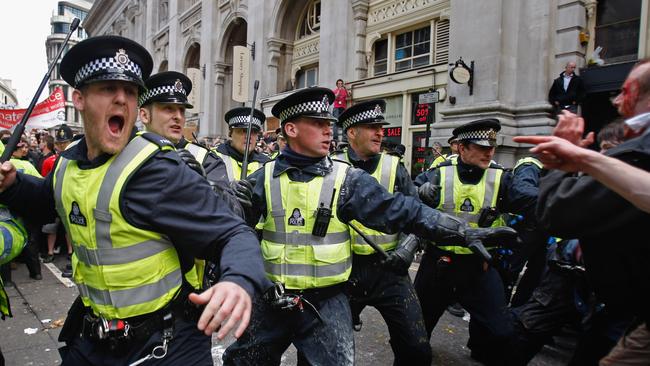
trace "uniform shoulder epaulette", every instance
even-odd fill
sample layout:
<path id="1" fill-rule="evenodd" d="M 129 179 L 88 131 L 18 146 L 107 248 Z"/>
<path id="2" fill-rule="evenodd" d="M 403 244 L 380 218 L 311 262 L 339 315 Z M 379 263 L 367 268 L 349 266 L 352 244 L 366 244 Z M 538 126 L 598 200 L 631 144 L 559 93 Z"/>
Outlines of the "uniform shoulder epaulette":
<path id="1" fill-rule="evenodd" d="M 138 135 L 157 145 L 161 150 L 175 150 L 174 144 L 169 140 L 157 134 L 150 132 L 139 132 Z"/>
<path id="2" fill-rule="evenodd" d="M 492 161 L 489 166 L 488 168 L 493 169 L 507 170 L 503 167 L 503 166 L 493 161 Z"/>
<path id="3" fill-rule="evenodd" d="M 385 152 L 387 153 L 385 154 L 390 155 L 396 157 L 400 159 L 403 159 L 403 155 L 395 151 L 389 151 L 391 150 Z"/>
<path id="4" fill-rule="evenodd" d="M 440 163 L 435 167 L 429 168 L 431 169 L 435 169 L 439 167 L 455 165 L 453 163 L 453 161 L 448 159 Z"/>

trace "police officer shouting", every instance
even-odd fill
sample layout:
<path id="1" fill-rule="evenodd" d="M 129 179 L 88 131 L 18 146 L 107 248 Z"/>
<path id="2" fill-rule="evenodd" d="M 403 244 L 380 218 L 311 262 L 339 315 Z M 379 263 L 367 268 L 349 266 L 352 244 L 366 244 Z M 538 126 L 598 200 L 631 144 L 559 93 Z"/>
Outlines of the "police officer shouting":
<path id="1" fill-rule="evenodd" d="M 367 227 L 389 233 L 410 232 L 444 243 L 463 241 L 476 229 L 468 229 L 464 222 L 423 205 L 413 197 L 390 193 L 368 174 L 345 163 L 328 157 L 331 138 L 330 122 L 336 119 L 327 111 L 335 95 L 327 88 L 308 88 L 296 92 L 279 101 L 272 109 L 274 116 L 278 117 L 288 144 L 278 158 L 268 163 L 250 178 L 256 180 L 253 195 L 254 217 L 261 217 L 262 250 L 267 277 L 276 283 L 275 289 L 256 301 L 250 328 L 224 353 L 224 364 L 278 365 L 283 353 L 292 342 L 308 363 L 323 365 L 351 365 L 354 361 L 354 347 L 351 313 L 343 288 L 352 271 L 352 259 L 349 221 L 357 220 Z M 496 234 L 511 235 L 514 231 L 508 228 Z"/>
<path id="2" fill-rule="evenodd" d="M 415 281 L 415 286 L 422 309 L 429 338 L 440 317 L 451 302 L 458 301 L 471 315 L 469 347 L 473 357 L 487 364 L 502 365 L 507 343 L 513 331 L 507 317 L 504 287 L 498 272 L 469 250 L 462 246 L 440 244 L 436 247 L 429 247 L 422 259 Z M 537 196 L 526 197 L 524 192 L 520 195 L 511 185 L 511 175 L 500 166 L 492 162 L 495 151 L 497 133 L 501 128 L 497 119 L 484 119 L 465 124 L 452 131 L 459 142 L 459 156 L 419 175 L 416 179 L 416 185 L 420 184 L 419 193 L 423 202 L 442 211 L 466 220 L 474 227 L 498 227 L 506 225 L 499 213 L 506 212 L 532 214 Z"/>
<path id="3" fill-rule="evenodd" d="M 361 312 L 367 304 L 377 308 L 386 322 L 389 330 L 391 346 L 395 355 L 394 365 L 431 365 L 431 348 L 427 340 L 421 309 L 408 273 L 408 269 L 419 246 L 418 239 L 413 236 L 403 242 L 400 251 L 394 252 L 398 245 L 398 235 L 385 233 L 367 228 L 354 220 L 350 223 L 357 227 L 391 256 L 389 271 L 380 264 L 385 258 L 375 251 L 354 229 L 350 232 L 352 244 L 353 262 L 349 292 L 353 319 L 357 321 Z M 348 139 L 349 147 L 341 152 L 335 153 L 333 157 L 350 163 L 355 167 L 364 170 L 379 182 L 389 193 L 400 192 L 405 195 L 417 197 L 417 191 L 399 157 L 380 151 L 383 138 L 383 125 L 389 124 L 384 120 L 385 100 L 372 100 L 349 107 L 339 118 L 339 123 Z"/>
<path id="4" fill-rule="evenodd" d="M 13 164 L 4 162 L 0 176 L 0 200 L 27 217 L 45 222 L 56 214 L 62 219 L 73 244 L 73 278 L 79 289 L 81 301 L 75 302 L 61 334 L 67 339 L 68 350 L 63 355 L 63 364 L 128 364 L 162 356 L 156 363 L 166 365 L 191 364 L 212 365 L 210 334 L 220 327 L 217 337 L 222 338 L 232 330 L 238 337 L 248 325 L 253 294 L 269 285 L 261 271 L 262 262 L 255 235 L 211 190 L 207 182 L 180 160 L 172 145 L 160 136 L 149 133 L 134 136 L 133 129 L 136 117 L 139 90 L 152 68 L 152 58 L 141 45 L 121 37 L 104 36 L 86 39 L 71 48 L 61 62 L 61 75 L 74 88 L 72 101 L 82 115 L 86 134 L 76 145 L 62 152 L 53 172 L 43 180 L 16 173 Z M 193 287 L 184 280 L 183 274 L 191 269 L 195 257 L 218 261 L 221 267 L 220 282 L 202 293 L 192 293 Z M 193 304 L 206 305 L 202 310 Z"/>
<path id="5" fill-rule="evenodd" d="M 218 146 L 215 150 L 218 156 L 222 158 L 226 166 L 229 181 L 239 180 L 241 176 L 241 171 L 246 144 L 246 137 L 251 109 L 248 107 L 239 107 L 229 110 L 225 115 L 225 119 L 229 127 L 229 134 L 231 140 Z M 261 130 L 266 117 L 262 111 L 255 109 L 251 122 L 251 133 L 249 143 L 249 150 L 247 172 L 247 177 L 257 170 L 266 162 L 270 160 L 268 156 L 255 151 L 257 139 L 257 135 Z"/>

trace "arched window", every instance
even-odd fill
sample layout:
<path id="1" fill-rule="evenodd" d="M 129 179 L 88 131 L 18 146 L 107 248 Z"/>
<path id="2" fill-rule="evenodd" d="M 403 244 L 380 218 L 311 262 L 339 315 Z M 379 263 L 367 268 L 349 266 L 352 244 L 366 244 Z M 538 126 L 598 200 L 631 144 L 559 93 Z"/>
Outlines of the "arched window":
<path id="1" fill-rule="evenodd" d="M 297 39 L 299 39 L 319 32 L 320 28 L 321 6 L 321 0 L 313 0 L 308 6 L 306 11 L 300 24 L 300 28 L 299 30 Z"/>

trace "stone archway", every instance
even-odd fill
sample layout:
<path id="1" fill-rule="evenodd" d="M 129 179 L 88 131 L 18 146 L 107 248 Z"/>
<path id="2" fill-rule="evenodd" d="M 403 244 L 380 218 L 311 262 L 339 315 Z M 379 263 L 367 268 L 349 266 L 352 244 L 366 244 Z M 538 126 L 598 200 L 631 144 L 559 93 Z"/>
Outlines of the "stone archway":
<path id="1" fill-rule="evenodd" d="M 285 0 L 278 3 L 274 9 L 272 15 L 273 22 L 271 26 L 274 36 L 267 38 L 265 47 L 268 51 L 267 60 L 264 60 L 268 69 L 267 83 L 271 84 L 267 90 L 272 94 L 283 92 L 291 89 L 295 70 L 292 70 L 292 64 L 294 52 L 294 43 L 296 39 L 296 34 L 298 30 L 298 24 L 311 0 Z"/>
<path id="2" fill-rule="evenodd" d="M 217 105 L 216 116 L 218 119 L 222 119 L 224 114 L 230 109 L 241 105 L 241 103 L 235 102 L 232 98 L 232 86 L 233 80 L 232 76 L 233 50 L 234 46 L 247 46 L 247 21 L 239 16 L 230 21 L 224 32 L 220 43 L 221 45 L 218 56 L 216 66 Z M 222 133 L 227 134 L 227 125 L 222 123 Z"/>

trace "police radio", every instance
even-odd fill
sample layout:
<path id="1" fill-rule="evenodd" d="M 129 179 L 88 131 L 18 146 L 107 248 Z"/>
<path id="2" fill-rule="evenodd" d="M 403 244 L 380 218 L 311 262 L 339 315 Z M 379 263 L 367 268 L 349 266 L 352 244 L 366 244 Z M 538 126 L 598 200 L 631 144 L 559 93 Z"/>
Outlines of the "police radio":
<path id="1" fill-rule="evenodd" d="M 336 192 L 336 189 L 333 189 L 332 198 L 329 207 L 325 207 L 323 202 L 320 202 L 320 207 L 316 210 L 315 221 L 312 232 L 312 235 L 320 237 L 325 237 L 327 233 L 329 224 L 332 216 L 332 208 Z"/>
<path id="2" fill-rule="evenodd" d="M 493 207 L 485 207 L 480 209 L 478 222 L 478 226 L 482 228 L 490 227 L 498 217 L 499 213 L 497 209 Z"/>

